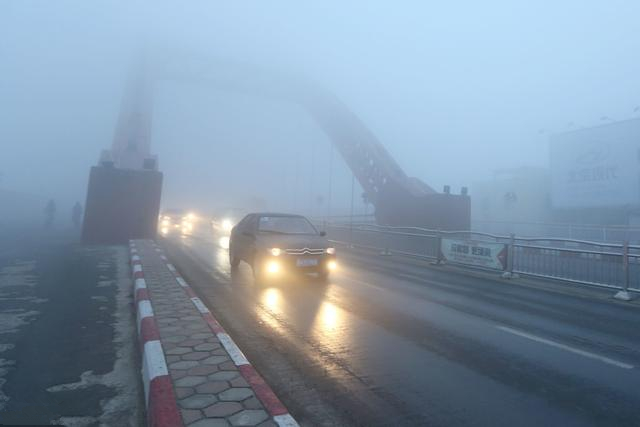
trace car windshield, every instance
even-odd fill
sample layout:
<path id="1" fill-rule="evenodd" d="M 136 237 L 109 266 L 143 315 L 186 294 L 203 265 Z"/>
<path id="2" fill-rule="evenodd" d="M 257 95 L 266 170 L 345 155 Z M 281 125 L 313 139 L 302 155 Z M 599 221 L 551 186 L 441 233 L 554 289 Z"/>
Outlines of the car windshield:
<path id="1" fill-rule="evenodd" d="M 270 233 L 289 234 L 317 234 L 317 230 L 313 226 L 306 218 L 293 216 L 262 216 L 259 220 L 258 231 Z"/>

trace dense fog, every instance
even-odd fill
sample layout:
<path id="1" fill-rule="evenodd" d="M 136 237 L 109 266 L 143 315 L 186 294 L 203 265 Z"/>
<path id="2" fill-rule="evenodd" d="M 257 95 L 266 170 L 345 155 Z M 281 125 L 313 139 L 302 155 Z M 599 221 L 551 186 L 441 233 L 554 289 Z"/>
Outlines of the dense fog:
<path id="1" fill-rule="evenodd" d="M 166 2 L 0 1 L 0 216 L 40 218 L 45 201 L 54 198 L 63 217 L 77 200 L 84 204 L 89 168 L 97 163 L 101 150 L 111 147 L 128 75 L 141 54 L 150 55 L 154 89 L 151 151 L 158 156 L 160 171 L 164 173 L 163 207 L 181 207 L 207 212 L 226 206 L 301 212 L 315 216 L 349 214 L 353 176 L 323 130 L 303 108 L 287 99 L 231 90 L 215 79 L 215 66 L 199 75 L 183 68 L 185 58 L 243 64 L 283 76 L 302 76 L 337 96 L 374 134 L 408 175 L 417 177 L 439 192 L 447 183 L 455 193 L 477 181 L 490 179 L 496 169 L 549 166 L 549 136 L 555 133 L 640 116 L 640 3 L 632 1 L 576 1 L 403 2 L 341 1 L 305 2 Z M 362 203 L 360 186 L 355 184 L 355 214 L 371 213 L 373 208 Z"/>

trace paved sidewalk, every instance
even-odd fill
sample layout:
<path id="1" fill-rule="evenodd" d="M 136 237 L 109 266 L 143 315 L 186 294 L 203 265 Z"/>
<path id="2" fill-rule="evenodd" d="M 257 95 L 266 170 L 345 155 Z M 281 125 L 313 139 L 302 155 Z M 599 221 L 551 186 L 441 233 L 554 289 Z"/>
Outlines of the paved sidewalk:
<path id="1" fill-rule="evenodd" d="M 159 331 L 160 339 L 182 419 L 186 426 L 270 426 L 297 425 L 287 413 L 283 423 L 282 415 L 269 413 L 252 388 L 241 370 L 230 355 L 227 348 L 234 352 L 236 361 L 239 356 L 246 361 L 233 342 L 221 343 L 219 337 L 205 319 L 203 313 L 210 315 L 200 300 L 193 295 L 191 290 L 175 271 L 153 242 L 138 240 L 135 243 Z M 217 324 L 212 317 L 212 323 Z"/>

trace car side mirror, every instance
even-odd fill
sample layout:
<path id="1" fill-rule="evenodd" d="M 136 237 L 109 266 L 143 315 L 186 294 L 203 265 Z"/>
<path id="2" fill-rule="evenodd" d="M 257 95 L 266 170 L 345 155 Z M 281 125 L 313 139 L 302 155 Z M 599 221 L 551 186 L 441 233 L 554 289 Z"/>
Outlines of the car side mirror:
<path id="1" fill-rule="evenodd" d="M 320 237 L 321 235 L 322 237 L 326 236 L 326 231 L 320 231 L 319 235 L 320 233 Z"/>

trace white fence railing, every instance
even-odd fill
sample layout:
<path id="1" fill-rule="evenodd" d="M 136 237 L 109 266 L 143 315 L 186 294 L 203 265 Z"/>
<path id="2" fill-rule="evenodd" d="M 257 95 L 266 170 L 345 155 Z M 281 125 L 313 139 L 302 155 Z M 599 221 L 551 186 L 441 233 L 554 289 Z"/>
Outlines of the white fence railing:
<path id="1" fill-rule="evenodd" d="M 518 237 L 514 235 L 502 235 L 471 231 L 446 231 L 430 230 L 417 227 L 392 227 L 380 226 L 367 222 L 324 223 L 329 239 L 341 244 L 377 250 L 384 254 L 394 254 L 434 260 L 437 264 L 442 262 L 462 264 L 473 267 L 500 270 L 505 277 L 521 274 L 611 288 L 628 295 L 627 291 L 640 292 L 640 245 L 631 245 L 627 242 L 612 243 L 550 237 Z"/>

